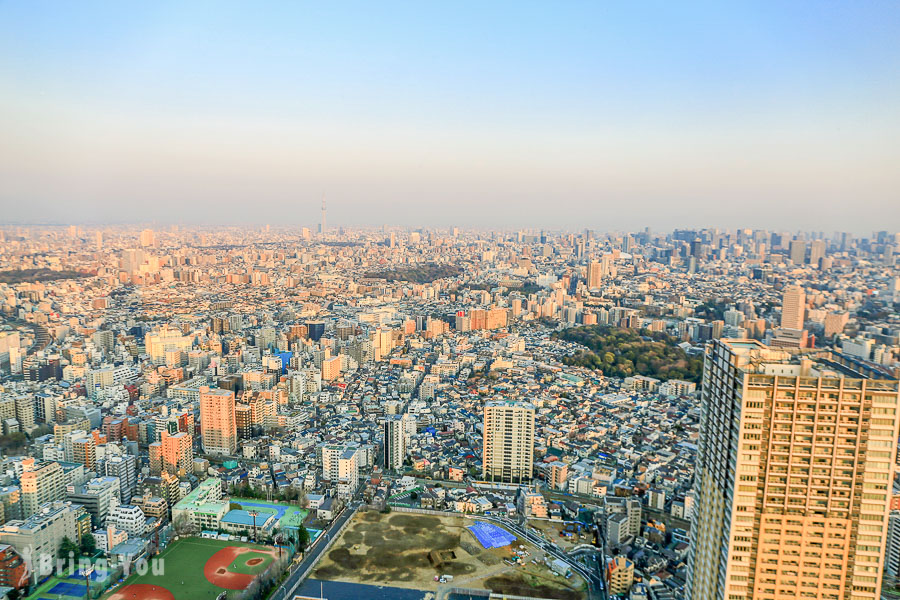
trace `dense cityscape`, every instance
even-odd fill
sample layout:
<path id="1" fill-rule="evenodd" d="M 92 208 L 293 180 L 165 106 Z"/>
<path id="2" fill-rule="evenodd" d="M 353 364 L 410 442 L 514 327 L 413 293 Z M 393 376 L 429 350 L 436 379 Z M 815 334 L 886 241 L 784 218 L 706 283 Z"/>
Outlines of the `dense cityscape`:
<path id="1" fill-rule="evenodd" d="M 713 229 L 629 232 L 328 227 L 324 202 L 318 227 L 7 226 L 0 229 L 0 413 L 3 480 L 0 484 L 0 583 L 9 598 L 129 598 L 140 585 L 168 587 L 172 596 L 248 598 L 333 597 L 461 598 L 473 593 L 545 598 L 877 598 L 892 594 L 900 571 L 900 485 L 896 476 L 900 363 L 900 233 L 885 231 L 863 236 L 840 233 Z M 172 573 L 186 544 L 201 543 L 255 557 L 211 572 L 201 584 Z M 128 571 L 144 561 L 169 556 L 166 575 Z M 56 565 L 75 557 L 80 566 Z"/>
<path id="2" fill-rule="evenodd" d="M 900 2 L 666 2 L 485 2 L 160 0 L 137 2 L 0 1 L 0 600 L 900 600 Z"/>

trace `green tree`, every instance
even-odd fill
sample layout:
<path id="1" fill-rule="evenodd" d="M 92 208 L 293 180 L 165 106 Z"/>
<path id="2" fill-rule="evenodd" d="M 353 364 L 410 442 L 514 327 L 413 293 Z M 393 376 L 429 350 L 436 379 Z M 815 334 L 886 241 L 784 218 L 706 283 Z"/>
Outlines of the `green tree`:
<path id="1" fill-rule="evenodd" d="M 305 551 L 310 541 L 309 531 L 302 525 L 298 529 L 296 538 L 297 546 L 298 550 Z"/>
<path id="2" fill-rule="evenodd" d="M 71 539 L 66 536 L 62 540 L 60 544 L 59 551 L 59 556 L 63 558 L 67 558 L 70 552 L 77 558 L 81 555 L 80 549 Z"/>
<path id="3" fill-rule="evenodd" d="M 82 539 L 81 547 L 81 551 L 86 555 L 90 556 L 94 555 L 97 550 L 95 537 L 91 533 L 87 533 Z"/>
<path id="4" fill-rule="evenodd" d="M 6 435 L 0 436 L 0 449 L 6 454 L 17 454 L 24 450 L 27 446 L 27 438 L 25 434 L 20 432 L 17 432 Z"/>

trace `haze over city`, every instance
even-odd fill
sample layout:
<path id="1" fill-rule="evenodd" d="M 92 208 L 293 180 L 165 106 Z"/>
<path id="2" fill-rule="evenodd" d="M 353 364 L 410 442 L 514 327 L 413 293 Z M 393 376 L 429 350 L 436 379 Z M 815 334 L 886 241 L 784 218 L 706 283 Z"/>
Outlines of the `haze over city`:
<path id="1" fill-rule="evenodd" d="M 0 206 L 4 223 L 314 223 L 322 194 L 329 198 L 333 224 L 345 225 L 532 227 L 622 229 L 713 226 L 870 231 L 898 216 L 900 180 L 900 43 L 898 3 L 738 2 L 722 3 L 489 3 L 274 3 L 250 6 L 241 2 L 67 3 L 23 2 L 0 5 Z"/>

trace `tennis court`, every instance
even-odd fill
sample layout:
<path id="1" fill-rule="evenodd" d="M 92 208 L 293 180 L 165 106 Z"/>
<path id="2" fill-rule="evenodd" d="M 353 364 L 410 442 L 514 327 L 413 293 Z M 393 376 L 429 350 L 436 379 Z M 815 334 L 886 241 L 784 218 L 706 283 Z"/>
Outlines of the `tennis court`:
<path id="1" fill-rule="evenodd" d="M 50 589 L 49 592 L 61 596 L 84 597 L 86 592 L 86 588 L 84 583 L 78 583 L 60 582 Z"/>

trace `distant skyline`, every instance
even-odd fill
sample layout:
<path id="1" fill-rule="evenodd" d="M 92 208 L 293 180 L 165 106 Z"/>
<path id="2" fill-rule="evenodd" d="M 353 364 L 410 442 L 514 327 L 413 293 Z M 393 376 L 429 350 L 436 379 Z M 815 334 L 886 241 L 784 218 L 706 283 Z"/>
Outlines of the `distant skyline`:
<path id="1" fill-rule="evenodd" d="M 900 2 L 558 3 L 329 3 L 157 2 L 144 4 L 37 2 L 0 3 L 0 223 L 172 223 L 318 225 L 322 193 L 328 198 L 328 227 L 375 225 L 620 230 L 706 227 L 869 232 L 900 227 Z"/>

